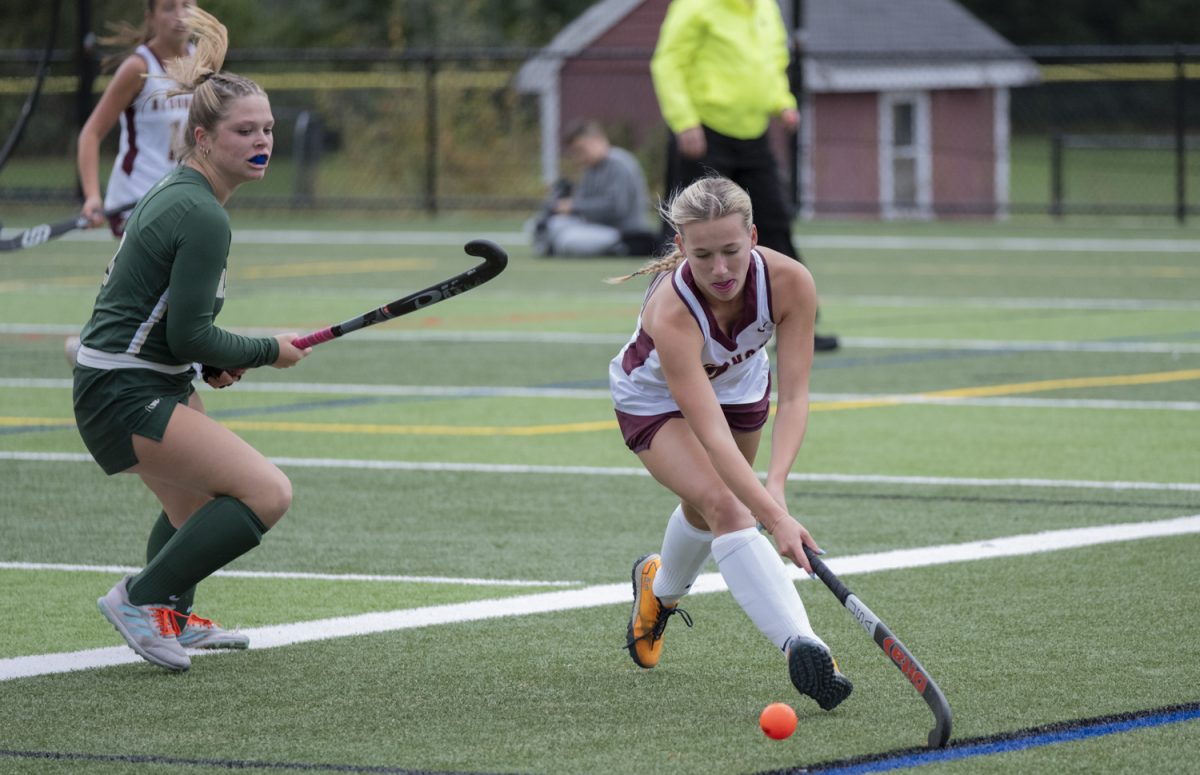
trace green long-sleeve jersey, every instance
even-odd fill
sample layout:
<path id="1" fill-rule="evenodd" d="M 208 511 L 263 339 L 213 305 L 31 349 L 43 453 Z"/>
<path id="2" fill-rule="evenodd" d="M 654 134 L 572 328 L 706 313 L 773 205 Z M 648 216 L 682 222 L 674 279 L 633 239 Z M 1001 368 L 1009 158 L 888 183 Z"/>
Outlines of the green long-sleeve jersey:
<path id="1" fill-rule="evenodd" d="M 120 245 L 105 273 L 92 316 L 81 334 L 80 365 L 96 368 L 148 368 L 159 371 L 180 372 L 194 362 L 225 368 L 249 368 L 273 363 L 279 357 L 276 339 L 240 336 L 216 327 L 213 323 L 223 304 L 231 234 L 228 217 L 204 176 L 194 169 L 182 167 L 168 174 L 145 195 L 129 219 Z"/>

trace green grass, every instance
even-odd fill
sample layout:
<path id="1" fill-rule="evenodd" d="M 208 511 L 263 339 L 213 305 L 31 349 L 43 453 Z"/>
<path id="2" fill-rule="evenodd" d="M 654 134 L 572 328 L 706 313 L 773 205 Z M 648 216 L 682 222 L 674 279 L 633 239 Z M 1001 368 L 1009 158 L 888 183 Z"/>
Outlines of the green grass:
<path id="1" fill-rule="evenodd" d="M 799 236 L 900 236 L 934 240 L 907 250 L 815 246 L 805 252 L 822 294 L 822 328 L 842 335 L 847 346 L 815 360 L 808 434 L 788 494 L 790 506 L 834 558 L 1200 514 L 1200 457 L 1196 453 L 1200 266 L 1193 251 L 1055 250 L 1063 238 L 1197 240 L 1196 229 L 1112 223 L 1102 227 L 1019 220 L 1006 224 L 811 224 Z M 143 662 L 0 682 L 0 772 L 221 773 L 253 761 L 285 772 L 326 765 L 462 772 L 624 773 L 751 773 L 880 754 L 919 745 L 933 722 L 922 701 L 820 583 L 798 584 L 811 618 L 857 686 L 854 695 L 832 715 L 794 694 L 780 657 L 724 591 L 686 598 L 694 629 L 672 620 L 661 666 L 641 672 L 623 652 L 628 603 L 418 627 L 199 659 L 187 675 L 169 675 Z M 321 347 L 295 370 L 252 372 L 234 389 L 201 392 L 209 412 L 267 454 L 310 462 L 282 465 L 294 484 L 295 502 L 285 519 L 229 570 L 541 581 L 534 587 L 405 581 L 216 577 L 201 584 L 197 610 L 227 625 L 254 627 L 549 593 L 597 585 L 627 585 L 631 560 L 657 548 L 673 501 L 623 447 L 604 393 L 567 398 L 369 394 L 365 387 L 606 389 L 606 364 L 631 331 L 643 285 L 605 286 L 632 262 L 535 260 L 524 246 L 510 244 L 512 264 L 500 278 L 460 299 Z M 1200 536 L 1186 535 L 843 577 L 923 661 L 952 702 L 957 740 L 1197 701 L 1200 667 L 1192 652 Z M 136 567 L 159 505 L 135 477 L 107 477 L 89 460 L 27 460 L 29 453 L 83 454 L 74 428 L 61 338 L 84 321 L 113 243 L 59 241 L 0 260 L 0 562 Z M 401 222 L 321 214 L 312 221 L 237 213 L 224 326 L 303 331 L 343 318 L 464 269 L 471 262 L 456 246 L 239 245 L 237 227 L 517 231 L 516 219 Z M 102 571 L 0 568 L 0 658 L 121 646 L 93 603 L 117 578 Z M 1200 755 L 1196 720 L 1178 724 L 935 765 L 938 772 L 1184 772 Z M 757 713 L 770 701 L 790 701 L 801 716 L 796 736 L 780 744 L 757 731 Z M 979 400 L 933 404 L 893 398 L 913 394 L 982 396 Z M 1006 249 L 999 238 L 1051 239 L 1038 251 Z M 1045 486 L 967 484 L 964 480 L 1040 479 Z M 980 247 L 938 248 L 943 238 L 978 238 Z M 1057 342 L 1058 352 L 986 346 Z M 1144 345 L 1142 351 L 1085 351 L 1082 346 Z"/>

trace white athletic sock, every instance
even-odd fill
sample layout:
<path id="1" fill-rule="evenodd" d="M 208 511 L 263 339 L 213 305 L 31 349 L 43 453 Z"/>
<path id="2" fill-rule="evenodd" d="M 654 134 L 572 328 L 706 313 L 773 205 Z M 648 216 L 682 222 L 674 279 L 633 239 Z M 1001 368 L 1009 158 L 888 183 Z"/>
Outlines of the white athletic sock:
<path id="1" fill-rule="evenodd" d="M 747 528 L 714 538 L 711 549 L 722 575 L 733 596 L 760 631 L 782 650 L 791 636 L 800 635 L 825 643 L 815 634 L 810 624 L 803 604 L 792 579 L 788 575 L 782 559 L 768 540 L 755 528 Z"/>
<path id="2" fill-rule="evenodd" d="M 661 552 L 662 564 L 655 577 L 653 584 L 653 593 L 666 605 L 673 605 L 688 592 L 709 557 L 713 538 L 711 532 L 699 529 L 690 524 L 684 516 L 682 506 L 678 506 L 670 517 L 664 536 Z"/>

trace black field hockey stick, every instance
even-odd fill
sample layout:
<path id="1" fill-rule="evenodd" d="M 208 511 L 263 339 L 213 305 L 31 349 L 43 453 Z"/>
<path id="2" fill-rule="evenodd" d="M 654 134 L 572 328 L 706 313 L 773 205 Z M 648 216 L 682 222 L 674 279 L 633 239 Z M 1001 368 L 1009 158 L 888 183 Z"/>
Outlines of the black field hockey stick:
<path id="1" fill-rule="evenodd" d="M 414 312 L 477 287 L 499 275 L 507 265 L 508 254 L 498 245 L 488 240 L 478 239 L 466 243 L 464 249 L 467 254 L 485 259 L 482 263 L 461 274 L 346 321 L 308 334 L 293 340 L 292 344 L 299 348 L 311 347 L 377 323 Z"/>
<path id="2" fill-rule="evenodd" d="M 849 589 L 809 547 L 805 545 L 804 549 L 814 572 L 852 614 L 880 648 L 886 654 L 922 697 L 934 715 L 935 726 L 928 735 L 928 747 L 941 748 L 945 746 L 951 734 L 953 713 L 943 693 L 931 676 L 909 650 L 871 610 L 860 600 Z"/>
<path id="3" fill-rule="evenodd" d="M 52 223 L 44 223 L 29 228 L 7 239 L 0 239 L 0 251 L 11 251 L 34 247 L 74 230 L 88 228 L 89 220 L 81 214 L 71 218 Z M 136 206 L 136 201 L 117 207 L 103 211 L 106 218 L 129 210 Z"/>

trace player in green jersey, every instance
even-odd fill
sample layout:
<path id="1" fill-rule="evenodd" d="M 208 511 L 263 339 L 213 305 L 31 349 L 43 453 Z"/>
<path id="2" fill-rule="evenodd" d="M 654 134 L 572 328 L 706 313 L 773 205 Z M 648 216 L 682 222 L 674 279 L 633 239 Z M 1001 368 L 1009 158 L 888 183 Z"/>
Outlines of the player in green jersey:
<path id="1" fill-rule="evenodd" d="M 207 382 L 218 387 L 233 383 L 247 367 L 292 367 L 311 351 L 292 346 L 296 333 L 266 338 L 241 337 L 213 325 L 222 305 L 231 232 L 224 205 L 240 184 L 263 178 L 273 147 L 273 117 L 266 93 L 250 79 L 221 71 L 227 47 L 226 29 L 208 13 L 192 8 L 188 19 L 197 40 L 194 55 L 173 61 L 167 73 L 193 96 L 179 167 L 147 192 L 129 217 L 122 241 L 104 276 L 91 319 L 83 329 L 75 373 L 74 399 L 77 424 L 87 448 L 107 473 L 136 473 L 163 505 L 147 545 L 148 562 L 140 572 L 122 579 L 98 603 L 102 612 L 139 656 L 168 670 L 183 671 L 191 667 L 186 647 L 246 648 L 249 640 L 190 613 L 195 584 L 259 544 L 263 534 L 281 519 L 293 499 L 290 481 L 273 463 L 228 429 L 208 417 L 192 385 L 192 362 L 209 365 Z"/>

